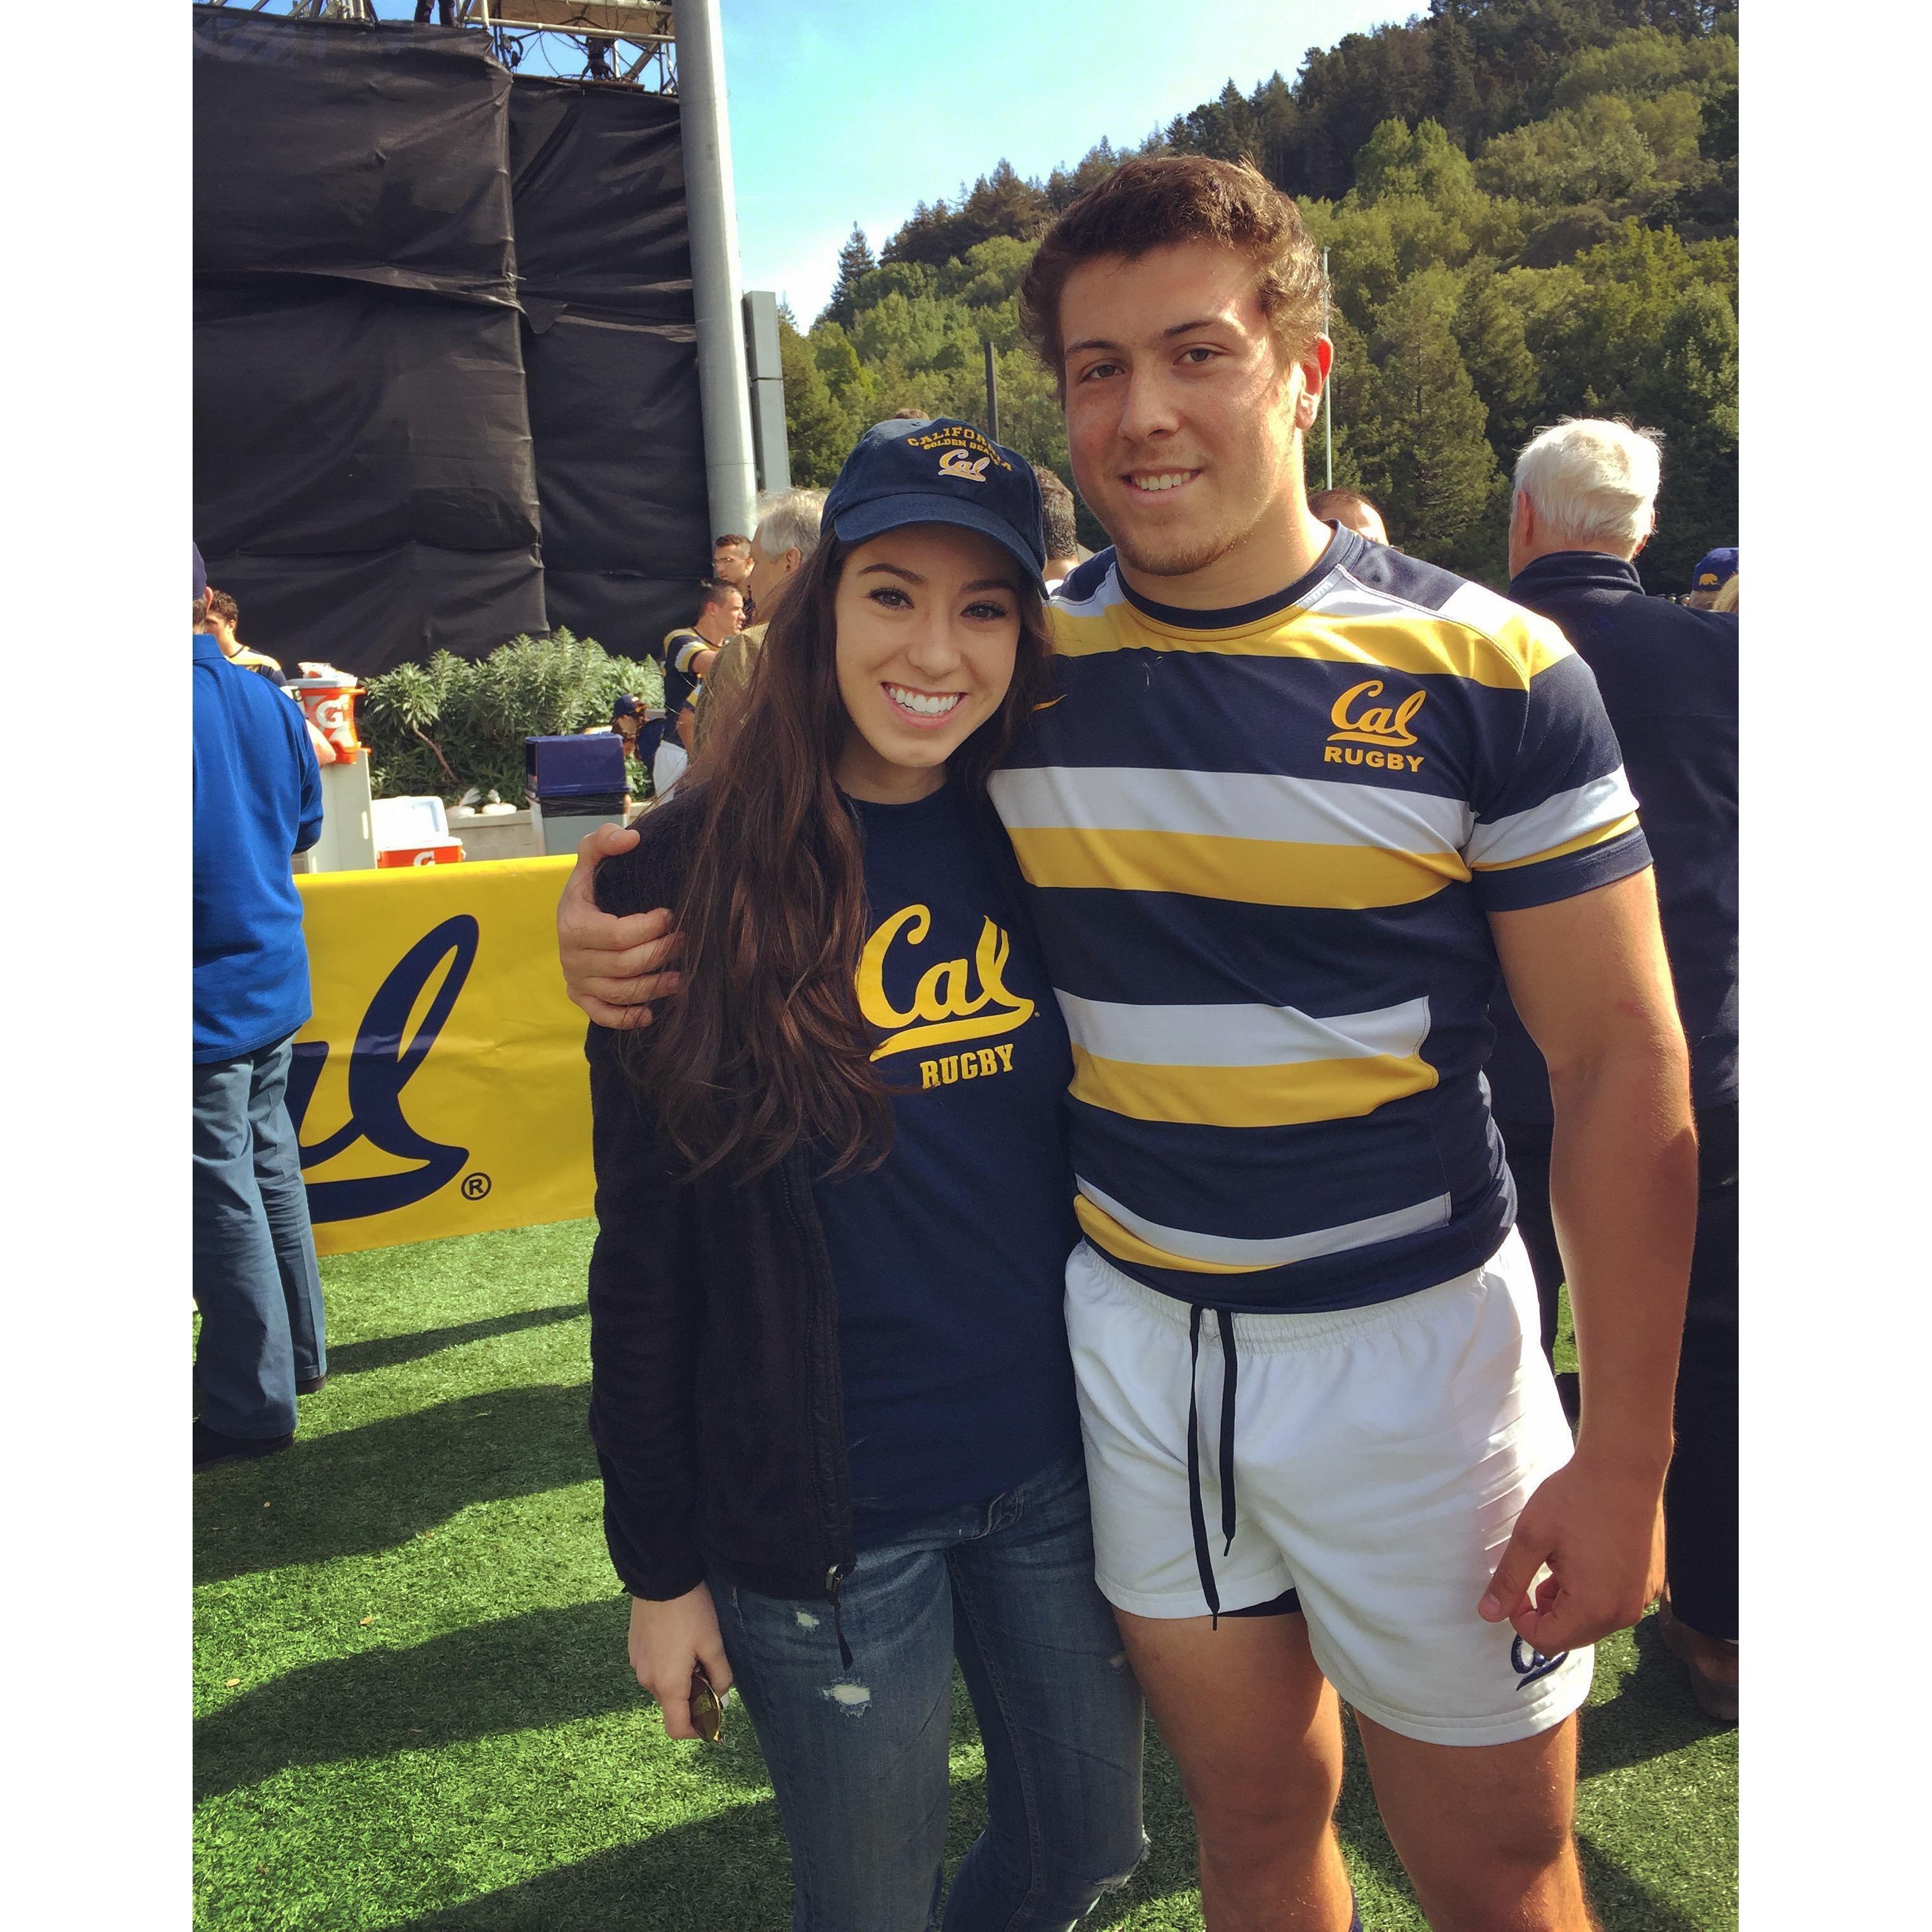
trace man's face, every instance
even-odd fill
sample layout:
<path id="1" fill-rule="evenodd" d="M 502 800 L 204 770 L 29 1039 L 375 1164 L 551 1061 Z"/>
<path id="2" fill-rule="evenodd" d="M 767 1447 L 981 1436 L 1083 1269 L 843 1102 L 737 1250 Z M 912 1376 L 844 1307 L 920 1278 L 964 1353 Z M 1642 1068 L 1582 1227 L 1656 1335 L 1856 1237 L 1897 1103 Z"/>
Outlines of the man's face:
<path id="1" fill-rule="evenodd" d="M 730 588 L 716 602 L 706 604 L 694 628 L 709 640 L 715 643 L 735 633 L 742 627 L 743 604 L 742 596 L 736 588 Z"/>
<path id="2" fill-rule="evenodd" d="M 716 580 L 742 586 L 746 584 L 752 568 L 751 552 L 749 545 L 720 546 L 714 550 L 713 578 Z"/>
<path id="3" fill-rule="evenodd" d="M 1254 267 L 1232 250 L 1190 242 L 1153 250 L 1133 260 L 1110 256 L 1082 264 L 1068 277 L 1060 302 L 1069 447 L 1077 485 L 1130 568 L 1151 577 L 1199 579 L 1193 589 L 1210 590 L 1220 565 L 1293 528 L 1304 500 L 1298 430 L 1312 422 L 1327 353 L 1325 341 L 1311 346 L 1304 361 L 1284 364 L 1254 290 Z"/>
<path id="4" fill-rule="evenodd" d="M 769 613 L 771 601 L 784 579 L 798 567 L 801 555 L 795 548 L 773 556 L 764 548 L 764 530 L 762 524 L 754 534 L 749 556 L 749 576 L 744 589 L 758 608 Z"/>

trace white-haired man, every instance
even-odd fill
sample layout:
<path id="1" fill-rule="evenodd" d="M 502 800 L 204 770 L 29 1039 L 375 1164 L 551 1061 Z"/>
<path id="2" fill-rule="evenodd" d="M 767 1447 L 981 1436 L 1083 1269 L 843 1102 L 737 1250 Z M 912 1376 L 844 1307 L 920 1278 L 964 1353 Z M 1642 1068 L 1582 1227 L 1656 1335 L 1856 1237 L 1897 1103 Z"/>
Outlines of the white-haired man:
<path id="1" fill-rule="evenodd" d="M 1516 467 L 1510 537 L 1511 600 L 1554 620 L 1593 672 L 1620 744 L 1654 862 L 1663 931 L 1688 1041 L 1700 1147 L 1699 1218 L 1678 1394 L 1677 1448 L 1665 1494 L 1670 1578 L 1663 1634 L 1689 1666 L 1699 1702 L 1713 1717 L 1737 1716 L 1737 760 L 1736 620 L 1646 595 L 1633 561 L 1652 532 L 1661 468 L 1658 436 L 1618 421 L 1567 420 L 1542 431 L 1522 450 Z M 1557 1290 L 1563 1276 L 1550 1208 L 1550 1094 L 1544 1061 L 1504 998 L 1497 1008 L 1498 1044 L 1488 1070 L 1494 1108 L 1519 1190 L 1519 1222 L 1537 1272 L 1546 1347 L 1555 1336 Z"/>
<path id="2" fill-rule="evenodd" d="M 825 491 L 801 488 L 760 500 L 758 525 L 750 543 L 750 571 L 743 587 L 754 608 L 769 615 L 779 589 L 817 548 Z M 726 640 L 712 661 L 693 711 L 693 755 L 700 754 L 719 722 L 742 704 L 767 625 L 761 620 Z"/>

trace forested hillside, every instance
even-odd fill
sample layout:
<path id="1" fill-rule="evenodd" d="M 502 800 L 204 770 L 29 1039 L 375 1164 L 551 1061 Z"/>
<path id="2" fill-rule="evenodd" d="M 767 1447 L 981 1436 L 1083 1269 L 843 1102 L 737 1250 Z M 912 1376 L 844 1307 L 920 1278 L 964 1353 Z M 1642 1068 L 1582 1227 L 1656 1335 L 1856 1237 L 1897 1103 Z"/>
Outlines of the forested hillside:
<path id="1" fill-rule="evenodd" d="M 1688 0 L 1433 0 L 1426 15 L 1306 53 L 1292 86 L 1278 72 L 1248 95 L 1228 87 L 1132 146 L 1101 145 L 1043 182 L 1021 178 L 1004 160 L 952 200 L 925 204 L 877 252 L 855 228 L 830 302 L 806 333 L 783 329 L 787 407 L 794 478 L 825 483 L 867 425 L 903 406 L 984 418 L 983 342 L 996 347 L 1003 439 L 1072 479 L 1052 383 L 1019 338 L 1014 292 L 1043 229 L 1081 191 L 1135 154 L 1181 152 L 1250 159 L 1297 200 L 1330 257 L 1335 292 L 1334 476 L 1382 502 L 1400 547 L 1499 585 L 1504 581 L 1508 468 L 1534 428 L 1567 414 L 1618 414 L 1665 433 L 1666 470 L 1658 536 L 1639 561 L 1652 589 L 1683 589 L 1699 554 L 1736 537 L 1738 11 Z M 1309 447 L 1312 485 L 1324 474 L 1319 431 Z M 1085 540 L 1105 541 L 1082 511 Z"/>

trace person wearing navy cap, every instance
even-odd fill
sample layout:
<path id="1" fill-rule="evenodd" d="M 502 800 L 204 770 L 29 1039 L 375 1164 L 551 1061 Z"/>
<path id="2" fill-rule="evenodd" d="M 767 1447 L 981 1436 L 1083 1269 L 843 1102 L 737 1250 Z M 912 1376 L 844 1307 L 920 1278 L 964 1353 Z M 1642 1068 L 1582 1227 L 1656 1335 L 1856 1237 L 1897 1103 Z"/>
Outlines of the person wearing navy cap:
<path id="1" fill-rule="evenodd" d="M 296 1135 L 285 1104 L 293 1036 L 311 1013 L 302 904 L 291 874 L 291 856 L 315 844 L 322 829 L 322 782 L 302 712 L 275 686 L 226 658 L 215 638 L 194 634 L 194 1294 L 202 1319 L 194 1366 L 200 1408 L 194 1428 L 194 1467 L 273 1454 L 293 1442 L 298 1395 L 320 1390 L 326 1376 L 322 1300 Z M 195 549 L 194 620 L 198 627 L 206 614 L 206 573 Z"/>
<path id="2" fill-rule="evenodd" d="M 1738 574 L 1738 550 L 1735 546 L 1714 548 L 1700 559 L 1694 572 L 1692 588 L 1687 602 L 1691 609 L 1708 610 L 1714 608 L 1724 584 Z"/>
<path id="3" fill-rule="evenodd" d="M 673 1737 L 717 1736 L 727 1689 L 741 1690 L 764 1748 L 792 1853 L 797 1928 L 928 1925 L 944 1882 L 951 1687 L 957 1658 L 985 1739 L 989 1821 L 955 1877 L 944 1922 L 958 1932 L 1071 1924 L 1140 1858 L 1141 1701 L 1098 1587 L 1061 1284 L 1075 1228 L 1061 1095 L 1072 1071 L 1068 1040 L 986 793 L 987 775 L 1048 686 L 1040 487 L 1028 460 L 962 421 L 882 422 L 853 450 L 824 504 L 822 541 L 777 592 L 757 676 L 698 770 L 598 876 L 606 910 L 676 908 L 686 990 L 648 1034 L 589 1030 L 598 1232 L 590 1270 L 592 1421 L 613 1564 L 632 1598 L 629 1660 Z"/>

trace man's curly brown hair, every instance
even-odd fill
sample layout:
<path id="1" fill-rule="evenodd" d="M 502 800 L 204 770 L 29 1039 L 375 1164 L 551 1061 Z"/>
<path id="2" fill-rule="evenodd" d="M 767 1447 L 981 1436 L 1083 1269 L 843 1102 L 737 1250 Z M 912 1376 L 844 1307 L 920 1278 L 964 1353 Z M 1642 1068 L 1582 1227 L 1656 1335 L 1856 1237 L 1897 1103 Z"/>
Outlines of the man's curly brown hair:
<path id="1" fill-rule="evenodd" d="M 1319 248 L 1306 230 L 1296 204 L 1251 165 L 1192 156 L 1164 156 L 1131 160 L 1077 199 L 1048 230 L 1022 282 L 1018 292 L 1021 327 L 1053 375 L 1064 402 L 1064 342 L 1058 314 L 1065 283 L 1074 269 L 1089 260 L 1116 255 L 1132 260 L 1158 248 L 1202 241 L 1234 250 L 1254 263 L 1256 295 L 1285 359 L 1298 359 L 1326 328 L 1329 297 Z"/>

